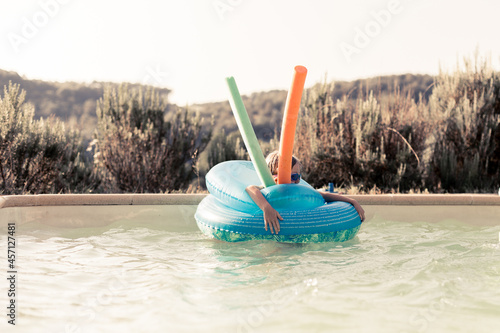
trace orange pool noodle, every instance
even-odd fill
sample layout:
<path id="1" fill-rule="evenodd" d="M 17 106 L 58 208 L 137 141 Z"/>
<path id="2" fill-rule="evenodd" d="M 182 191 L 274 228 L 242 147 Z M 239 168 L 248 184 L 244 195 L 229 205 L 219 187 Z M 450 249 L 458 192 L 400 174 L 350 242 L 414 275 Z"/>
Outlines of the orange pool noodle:
<path id="1" fill-rule="evenodd" d="M 307 73 L 307 69 L 302 66 L 295 66 L 292 84 L 287 97 L 284 114 L 283 118 L 279 152 L 280 153 L 278 169 L 278 184 L 286 184 L 291 183 L 291 168 L 294 140 L 297 120 L 304 86 Z"/>

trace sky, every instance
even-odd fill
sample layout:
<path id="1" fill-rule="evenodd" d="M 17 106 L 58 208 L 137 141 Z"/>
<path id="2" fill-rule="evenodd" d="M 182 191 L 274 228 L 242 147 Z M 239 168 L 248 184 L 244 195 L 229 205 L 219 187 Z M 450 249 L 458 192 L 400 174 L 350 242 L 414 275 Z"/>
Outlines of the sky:
<path id="1" fill-rule="evenodd" d="M 351 80 L 376 76 L 409 73 L 435 75 L 441 69 L 452 72 L 465 57 L 473 57 L 477 49 L 481 56 L 490 58 L 494 68 L 500 69 L 500 43 L 498 17 L 500 1 L 496 0 L 272 0 L 144 0 L 138 1 L 120 0 L 0 0 L 0 69 L 17 72 L 27 78 L 61 82 L 72 81 L 87 83 L 98 81 L 144 83 L 173 90 L 168 101 L 181 105 L 227 100 L 229 95 L 225 77 L 234 76 L 241 94 L 278 89 L 289 89 L 295 65 L 302 65 L 308 69 L 306 88 L 324 80 Z"/>

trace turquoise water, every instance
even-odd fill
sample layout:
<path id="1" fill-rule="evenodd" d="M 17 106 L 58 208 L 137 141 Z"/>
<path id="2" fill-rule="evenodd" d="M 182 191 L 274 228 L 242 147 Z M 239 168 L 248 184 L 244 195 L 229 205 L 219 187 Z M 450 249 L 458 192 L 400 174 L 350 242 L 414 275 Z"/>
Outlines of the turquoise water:
<path id="1" fill-rule="evenodd" d="M 63 229 L 32 223 L 19 226 L 16 234 L 18 257 L 18 324 L 12 329 L 3 315 L 0 331 L 34 332 L 352 332 L 496 332 L 500 324 L 500 263 L 499 226 L 472 226 L 450 221 L 435 223 L 418 222 L 410 223 L 385 221 L 373 219 L 363 224 L 357 236 L 349 242 L 299 245 L 262 241 L 227 243 L 207 239 L 195 227 L 180 231 L 156 224 L 138 224 L 118 221 L 106 227 L 94 228 Z M 8 304 L 6 292 L 1 292 L 0 304 Z M 6 231 L 2 229 L 1 244 L 6 249 Z M 5 253 L 0 260 L 6 264 Z"/>

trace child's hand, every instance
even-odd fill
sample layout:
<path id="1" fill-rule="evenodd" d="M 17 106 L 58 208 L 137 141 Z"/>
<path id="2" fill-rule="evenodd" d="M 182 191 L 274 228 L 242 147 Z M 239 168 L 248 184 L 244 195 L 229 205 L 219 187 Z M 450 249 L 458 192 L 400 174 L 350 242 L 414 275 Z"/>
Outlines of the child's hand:
<path id="1" fill-rule="evenodd" d="M 331 202 L 338 201 L 350 203 L 352 205 L 353 205 L 360 217 L 362 223 L 365 219 L 365 214 L 364 210 L 359 203 L 355 200 L 344 196 L 339 194 L 326 192 L 319 192 L 322 196 L 326 202 Z"/>
<path id="2" fill-rule="evenodd" d="M 365 214 L 364 210 L 358 202 L 356 201 L 353 205 L 357 211 L 361 219 L 361 221 L 362 223 L 365 219 Z"/>
<path id="3" fill-rule="evenodd" d="M 284 220 L 281 216 L 271 205 L 267 205 L 263 210 L 264 216 L 265 230 L 267 231 L 268 225 L 271 232 L 276 234 L 280 231 L 280 227 L 279 220 Z"/>

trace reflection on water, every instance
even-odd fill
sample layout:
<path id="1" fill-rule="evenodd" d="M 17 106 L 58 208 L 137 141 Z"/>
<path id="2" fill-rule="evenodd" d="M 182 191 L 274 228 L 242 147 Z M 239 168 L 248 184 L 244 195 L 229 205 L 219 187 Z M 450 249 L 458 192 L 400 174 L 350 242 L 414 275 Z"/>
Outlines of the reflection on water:
<path id="1" fill-rule="evenodd" d="M 476 227 L 453 223 L 395 223 L 387 221 L 372 221 L 364 224 L 356 238 L 345 243 L 288 244 L 265 241 L 226 243 L 207 239 L 199 232 L 171 232 L 158 225 L 151 226 L 117 222 L 105 227 L 86 229 L 61 229 L 38 225 L 26 225 L 19 229 L 19 324 L 15 330 L 30 332 L 59 332 L 172 331 L 287 332 L 349 330 L 373 332 L 475 331 L 478 322 L 485 331 L 497 329 L 500 300 L 500 250 L 498 246 L 498 227 Z"/>

